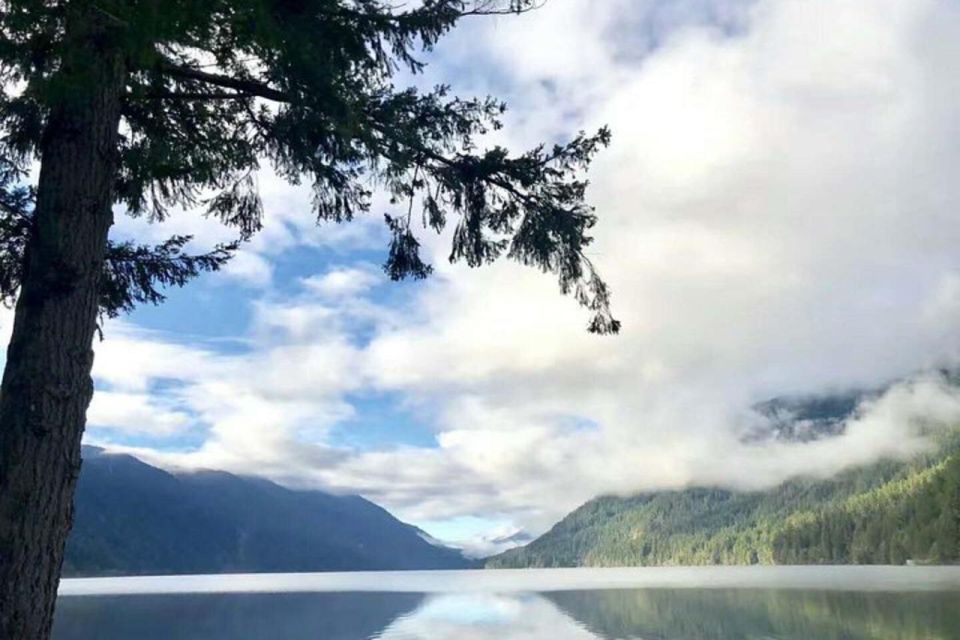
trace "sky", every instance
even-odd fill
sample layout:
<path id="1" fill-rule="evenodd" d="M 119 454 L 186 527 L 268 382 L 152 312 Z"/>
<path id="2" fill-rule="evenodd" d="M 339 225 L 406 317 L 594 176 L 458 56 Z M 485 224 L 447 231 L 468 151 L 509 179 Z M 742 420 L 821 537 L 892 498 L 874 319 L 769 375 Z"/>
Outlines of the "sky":
<path id="1" fill-rule="evenodd" d="M 436 537 L 480 553 L 498 550 L 518 530 L 535 536 L 591 496 L 706 484 L 743 489 L 768 487 L 796 475 L 824 476 L 883 457 L 906 457 L 927 446 L 916 425 L 960 423 L 960 398 L 924 371 L 957 363 L 960 337 L 960 2 L 948 0 L 550 0 L 532 14 L 469 19 L 428 56 L 429 70 L 415 83 L 447 82 L 461 96 L 495 94 L 511 106 L 495 142 L 520 150 L 609 124 L 614 142 L 593 164 L 589 197 L 600 218 L 590 256 L 612 288 L 621 336 L 599 337 L 586 333 L 587 314 L 558 292 L 554 278 L 508 263 L 478 270 L 448 264 L 449 236 L 421 235 L 437 272 L 427 281 L 390 284 L 380 267 L 386 256 L 385 199 L 367 216 L 348 225 L 314 225 L 307 188 L 287 185 L 265 167 L 258 179 L 267 215 L 266 227 L 225 270 L 170 293 L 168 304 L 106 323 L 94 366 L 96 389 L 84 442 L 131 452 L 163 467 L 219 469 L 261 475 L 288 485 L 362 494 Z M 742 435 L 762 419 L 749 409 L 769 397 L 875 387 L 900 380 L 886 395 L 863 406 L 842 437 L 810 443 L 746 442 Z M 231 232 L 193 212 L 181 212 L 160 226 L 118 215 L 115 237 L 158 241 L 174 233 L 193 233 L 197 249 L 233 238 Z"/>

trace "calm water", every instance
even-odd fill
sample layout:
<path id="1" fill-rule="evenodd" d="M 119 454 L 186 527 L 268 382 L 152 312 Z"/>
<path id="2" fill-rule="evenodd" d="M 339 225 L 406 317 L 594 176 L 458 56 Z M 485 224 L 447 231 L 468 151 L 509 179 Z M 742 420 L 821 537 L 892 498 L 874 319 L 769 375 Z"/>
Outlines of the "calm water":
<path id="1" fill-rule="evenodd" d="M 313 640 L 563 640 L 861 640 L 960 640 L 960 568 L 748 568 L 445 572 L 326 574 L 254 576 L 201 576 L 63 581 L 54 640 L 110 639 Z"/>

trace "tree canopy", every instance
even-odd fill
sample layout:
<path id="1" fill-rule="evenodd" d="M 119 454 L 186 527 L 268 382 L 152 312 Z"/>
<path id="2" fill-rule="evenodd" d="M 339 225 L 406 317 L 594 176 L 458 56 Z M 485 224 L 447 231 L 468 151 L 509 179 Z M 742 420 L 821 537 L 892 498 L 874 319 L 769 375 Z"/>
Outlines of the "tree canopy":
<path id="1" fill-rule="evenodd" d="M 606 129 L 514 155 L 501 146 L 481 147 L 483 135 L 500 128 L 505 105 L 494 98 L 461 99 L 446 85 L 426 91 L 396 86 L 398 72 L 420 73 L 425 66 L 421 58 L 460 20 L 470 16 L 522 12 L 535 8 L 535 0 L 424 0 L 410 7 L 374 0 L 1 0 L 0 5 L 0 80 L 6 88 L 0 101 L 0 293 L 9 300 L 16 292 L 31 225 L 32 192 L 23 173 L 39 155 L 51 105 L 70 100 L 84 75 L 57 73 L 70 53 L 67 32 L 79 12 L 98 21 L 104 47 L 119 47 L 126 68 L 114 198 L 129 214 L 163 222 L 174 208 L 197 209 L 235 229 L 241 242 L 260 230 L 264 213 L 254 176 L 264 162 L 289 183 L 309 183 L 316 220 L 343 222 L 370 211 L 375 190 L 387 191 L 394 206 L 384 216 L 392 238 L 384 268 L 391 279 L 427 277 L 432 267 L 420 256 L 420 233 L 453 225 L 451 260 L 477 267 L 503 257 L 557 275 L 562 293 L 571 294 L 591 312 L 590 331 L 615 334 L 621 324 L 611 315 L 609 290 L 586 254 L 597 217 L 586 201 L 585 169 L 611 136 Z M 116 244 L 108 246 L 101 284 L 100 311 L 112 316 L 142 302 L 161 302 L 163 286 L 180 285 L 199 272 L 220 268 L 239 244 L 220 246 L 201 256 L 184 252 L 189 237 L 175 237 L 156 247 Z"/>

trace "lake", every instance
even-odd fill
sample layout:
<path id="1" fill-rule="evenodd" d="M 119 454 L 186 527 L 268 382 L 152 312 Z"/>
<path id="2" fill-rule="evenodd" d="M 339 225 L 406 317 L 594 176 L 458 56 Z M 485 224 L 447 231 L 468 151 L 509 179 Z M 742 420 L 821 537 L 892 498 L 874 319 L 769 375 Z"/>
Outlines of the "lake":
<path id="1" fill-rule="evenodd" d="M 713 567 L 703 568 L 607 569 L 194 576 L 78 579 L 62 581 L 54 634 L 55 640 L 129 639 L 148 640 L 261 640 L 503 640 L 578 640 L 960 640 L 960 567 Z"/>

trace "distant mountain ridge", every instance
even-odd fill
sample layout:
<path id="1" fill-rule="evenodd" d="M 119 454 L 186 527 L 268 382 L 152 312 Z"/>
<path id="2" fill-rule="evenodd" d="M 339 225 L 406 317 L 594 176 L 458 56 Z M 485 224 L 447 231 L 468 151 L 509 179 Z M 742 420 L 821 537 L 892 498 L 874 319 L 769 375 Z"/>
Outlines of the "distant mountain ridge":
<path id="1" fill-rule="evenodd" d="M 747 442 L 774 440 L 793 442 L 805 442 L 842 435 L 850 419 L 855 418 L 865 403 L 877 400 L 894 386 L 905 381 L 901 379 L 871 388 L 855 388 L 830 393 L 780 396 L 752 405 L 752 410 L 764 419 L 762 425 L 744 434 L 743 440 Z M 953 388 L 960 388 L 960 369 L 941 368 L 924 373 L 925 377 Z"/>
<path id="2" fill-rule="evenodd" d="M 841 435 L 845 429 L 847 420 L 854 416 L 863 402 L 881 396 L 881 391 L 852 390 L 847 392 L 816 396 L 789 396 L 779 397 L 754 405 L 752 409 L 766 420 L 762 430 L 754 430 L 744 437 L 744 441 L 753 442 L 767 440 L 774 440 L 794 442 L 806 442 Z"/>
<path id="3" fill-rule="evenodd" d="M 294 491 L 262 479 L 237 476 L 223 472 L 169 473 L 127 455 L 113 455 L 92 447 L 84 447 L 84 462 L 78 484 L 75 523 L 66 550 L 64 575 L 127 575 L 241 572 L 285 572 L 467 568 L 473 564 L 458 551 L 425 539 L 420 530 L 402 522 L 377 505 L 359 496 L 338 496 L 316 491 Z"/>
<path id="4" fill-rule="evenodd" d="M 487 559 L 486 566 L 493 568 L 734 564 L 849 564 L 960 563 L 960 432 L 939 433 L 940 449 L 909 462 L 885 461 L 845 472 L 829 480 L 792 480 L 768 491 L 739 493 L 712 487 L 638 494 L 630 497 L 605 496 L 591 500 L 566 516 L 547 533 L 527 545 Z M 851 411 L 855 403 L 842 399 L 813 406 L 812 416 L 800 431 L 778 430 L 773 437 L 803 439 L 828 436 L 838 430 L 836 414 Z"/>

